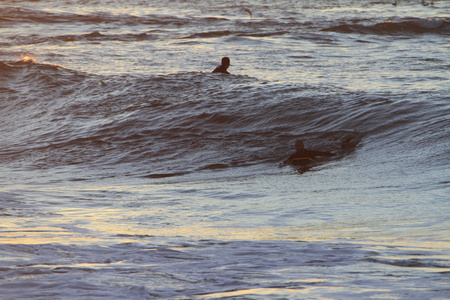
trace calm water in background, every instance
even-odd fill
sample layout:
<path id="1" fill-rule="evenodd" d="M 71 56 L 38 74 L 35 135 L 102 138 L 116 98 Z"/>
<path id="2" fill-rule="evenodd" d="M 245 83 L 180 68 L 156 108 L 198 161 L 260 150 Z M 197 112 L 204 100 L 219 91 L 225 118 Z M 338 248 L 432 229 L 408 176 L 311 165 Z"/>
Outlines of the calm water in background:
<path id="1" fill-rule="evenodd" d="M 0 5 L 0 288 L 3 299 L 226 299 L 450 299 L 449 115 L 450 1 L 437 1 L 427 6 L 415 1 L 400 1 L 396 7 L 385 1 L 137 1 L 1 1 Z M 336 158 L 318 163 L 305 173 L 281 164 L 292 152 L 295 139 L 302 138 L 307 147 L 336 152 Z M 231 57 L 230 76 L 210 73 L 224 56 Z M 351 139 L 351 146 L 344 151 L 339 148 L 343 139 Z"/>

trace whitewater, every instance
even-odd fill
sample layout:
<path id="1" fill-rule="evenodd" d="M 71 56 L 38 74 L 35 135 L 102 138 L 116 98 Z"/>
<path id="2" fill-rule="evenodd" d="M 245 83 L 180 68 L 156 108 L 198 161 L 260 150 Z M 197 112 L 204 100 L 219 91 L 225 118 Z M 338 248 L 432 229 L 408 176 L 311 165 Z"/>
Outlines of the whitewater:
<path id="1" fill-rule="evenodd" d="M 450 299 L 450 274 L 450 1 L 430 1 L 282 0 L 278 1 L 142 0 L 112 1 L 5 0 L 0 3 L 0 299 Z M 306 148 L 334 153 L 301 167 L 282 163 L 295 151 L 294 142 L 302 138 Z M 225 55 L 231 59 L 230 75 L 211 73 Z"/>

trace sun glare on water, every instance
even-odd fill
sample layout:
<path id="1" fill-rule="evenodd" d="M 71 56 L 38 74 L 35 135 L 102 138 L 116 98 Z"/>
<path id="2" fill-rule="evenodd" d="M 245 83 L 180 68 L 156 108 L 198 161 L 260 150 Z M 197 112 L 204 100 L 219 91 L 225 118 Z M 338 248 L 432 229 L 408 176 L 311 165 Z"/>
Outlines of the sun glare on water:
<path id="1" fill-rule="evenodd" d="M 18 62 L 31 63 L 37 63 L 37 61 L 35 57 L 35 55 L 27 53 L 23 54 L 21 54 L 20 59 L 19 57 Z"/>

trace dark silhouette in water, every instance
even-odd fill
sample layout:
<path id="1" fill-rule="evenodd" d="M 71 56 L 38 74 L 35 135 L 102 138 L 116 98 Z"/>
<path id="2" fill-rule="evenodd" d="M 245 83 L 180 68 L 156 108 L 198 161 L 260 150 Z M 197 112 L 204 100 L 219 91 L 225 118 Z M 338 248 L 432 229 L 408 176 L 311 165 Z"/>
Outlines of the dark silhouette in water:
<path id="1" fill-rule="evenodd" d="M 315 161 L 317 155 L 318 156 L 325 156 L 329 157 L 331 156 L 335 156 L 336 154 L 328 152 L 324 152 L 315 150 L 308 150 L 304 148 L 304 144 L 302 140 L 297 140 L 295 144 L 296 150 L 296 152 L 289 157 L 284 163 L 284 165 L 288 164 L 295 165 L 305 165 L 310 164 L 310 163 Z"/>
<path id="2" fill-rule="evenodd" d="M 221 62 L 222 64 L 214 69 L 212 72 L 213 73 L 219 73 L 230 74 L 227 70 L 230 65 L 230 59 L 227 57 L 223 57 Z"/>

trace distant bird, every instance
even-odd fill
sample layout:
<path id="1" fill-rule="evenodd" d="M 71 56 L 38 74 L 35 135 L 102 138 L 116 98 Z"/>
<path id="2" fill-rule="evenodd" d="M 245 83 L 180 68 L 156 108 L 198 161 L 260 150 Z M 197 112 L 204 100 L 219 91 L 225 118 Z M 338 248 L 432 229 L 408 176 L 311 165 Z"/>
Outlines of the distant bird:
<path id="1" fill-rule="evenodd" d="M 426 3 L 425 0 L 422 0 L 422 5 L 425 6 L 429 6 L 430 3 Z"/>
<path id="2" fill-rule="evenodd" d="M 398 2 L 398 1 L 393 2 L 395 3 L 390 3 L 394 6 L 397 6 Z"/>
<path id="3" fill-rule="evenodd" d="M 253 16 L 251 10 L 247 8 L 242 8 L 242 10 L 247 12 L 248 13 L 250 18 L 254 17 Z"/>

